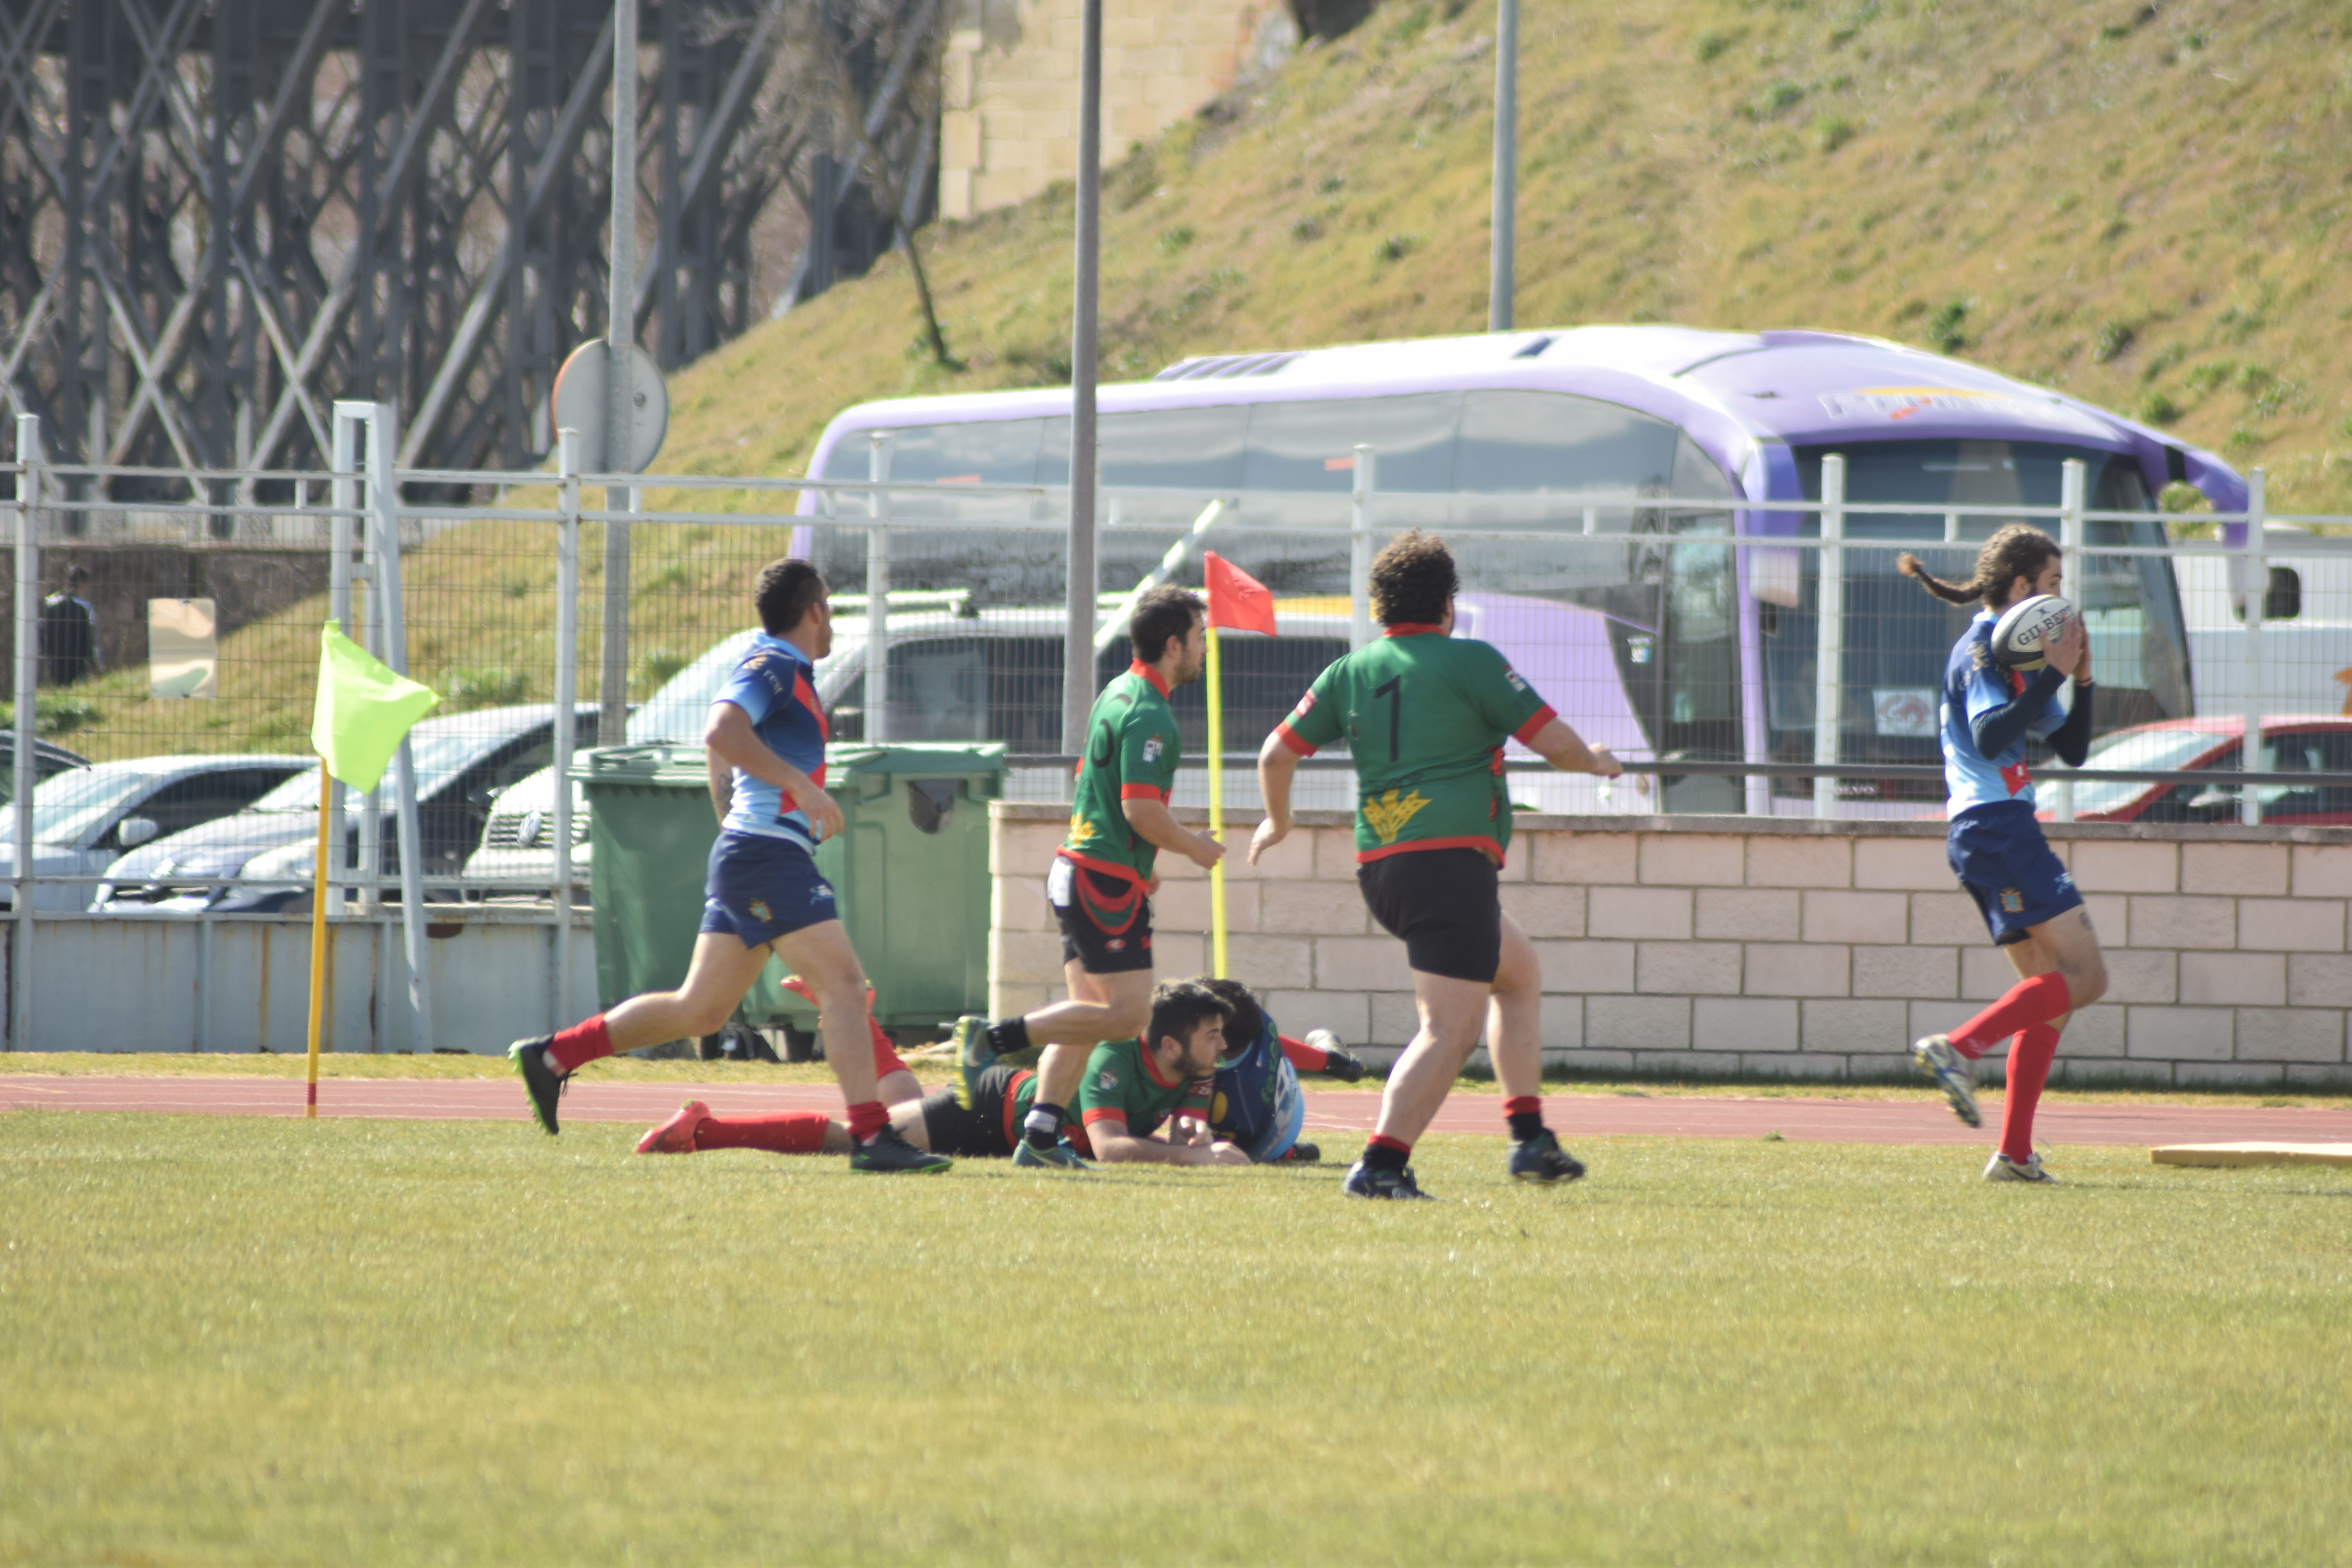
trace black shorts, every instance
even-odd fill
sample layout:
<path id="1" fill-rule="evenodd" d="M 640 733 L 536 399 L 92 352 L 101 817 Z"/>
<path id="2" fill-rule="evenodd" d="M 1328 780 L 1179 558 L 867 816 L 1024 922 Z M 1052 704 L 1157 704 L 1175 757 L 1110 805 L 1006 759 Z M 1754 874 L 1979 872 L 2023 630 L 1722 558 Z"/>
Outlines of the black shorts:
<path id="1" fill-rule="evenodd" d="M 1360 865 L 1357 875 L 1367 907 L 1382 928 L 1405 942 L 1410 967 L 1416 972 L 1491 984 L 1499 968 L 1501 939 L 1498 868 L 1481 850 L 1461 847 L 1401 853 Z"/>
<path id="2" fill-rule="evenodd" d="M 926 1096 L 919 1103 L 932 1152 L 966 1157 L 1010 1157 L 1013 1132 L 1006 1124 L 1011 1098 L 1025 1070 L 998 1063 L 983 1070 L 979 1080 L 979 1099 L 976 1106 L 966 1108 L 954 1090 L 939 1090 Z"/>
<path id="3" fill-rule="evenodd" d="M 1062 861 L 1056 866 L 1069 866 L 1067 904 L 1055 902 L 1051 895 L 1062 879 L 1058 874 L 1048 879 L 1049 901 L 1062 934 L 1065 963 L 1075 961 L 1088 973 L 1100 974 L 1150 970 L 1153 967 L 1151 907 L 1141 885 Z"/>

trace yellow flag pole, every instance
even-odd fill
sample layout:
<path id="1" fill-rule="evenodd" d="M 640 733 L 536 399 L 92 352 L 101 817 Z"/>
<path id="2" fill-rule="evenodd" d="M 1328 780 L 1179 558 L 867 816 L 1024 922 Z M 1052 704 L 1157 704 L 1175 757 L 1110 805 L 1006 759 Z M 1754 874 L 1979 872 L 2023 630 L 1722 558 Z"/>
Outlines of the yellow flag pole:
<path id="1" fill-rule="evenodd" d="M 330 810 L 333 781 L 322 757 L 318 838 L 314 868 L 314 907 L 311 931 L 310 986 L 305 1118 L 316 1118 L 319 1064 L 324 1017 L 325 984 L 327 971 L 327 926 Z"/>
<path id="2" fill-rule="evenodd" d="M 1219 632 L 1213 625 L 1206 628 L 1206 703 L 1208 718 L 1209 805 L 1212 835 L 1222 842 L 1224 829 L 1223 781 L 1223 746 Z M 1224 860 L 1221 858 L 1211 870 L 1212 896 L 1212 974 L 1221 978 L 1227 974 L 1227 916 Z"/>

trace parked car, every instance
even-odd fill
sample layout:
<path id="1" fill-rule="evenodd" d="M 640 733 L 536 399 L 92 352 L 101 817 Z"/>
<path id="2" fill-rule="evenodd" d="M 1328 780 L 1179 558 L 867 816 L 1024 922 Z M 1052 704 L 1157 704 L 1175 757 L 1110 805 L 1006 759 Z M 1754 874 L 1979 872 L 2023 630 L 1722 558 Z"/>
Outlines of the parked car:
<path id="1" fill-rule="evenodd" d="M 51 742 L 36 739 L 35 747 L 36 784 L 68 769 L 91 766 L 89 759 Z M 0 728 L 0 804 L 11 800 L 15 784 L 14 758 L 15 731 Z"/>
<path id="2" fill-rule="evenodd" d="M 320 779 L 315 765 L 289 779 L 242 812 L 135 848 L 107 868 L 92 909 L 146 907 L 182 913 L 269 911 L 308 908 L 315 853 Z M 411 731 L 427 886 L 436 892 L 452 893 L 466 855 L 478 840 L 496 793 L 549 763 L 552 747 L 552 705 L 533 703 L 426 718 Z M 380 874 L 390 896 L 397 897 L 399 863 L 395 822 L 386 786 L 381 834 Z M 346 855 L 355 860 L 362 813 L 345 811 Z M 581 721 L 593 720 L 593 707 L 579 708 Z"/>
<path id="3" fill-rule="evenodd" d="M 2073 784 L 2075 817 L 2080 821 L 2180 823 L 2238 821 L 2242 785 L 2227 776 L 2240 770 L 2244 728 L 2242 717 L 2214 716 L 2148 723 L 2115 732 L 2094 744 L 2085 760 L 2085 768 L 2173 772 L 2212 771 L 2213 783 L 2187 784 L 2084 781 Z M 2285 714 L 2263 719 L 2262 773 L 2352 773 L 2352 718 L 2336 715 Z M 2352 823 L 2352 785 L 2276 784 L 2259 787 L 2263 823 L 2275 825 L 2336 825 Z M 2039 781 L 2046 817 L 2053 792 L 2047 786 L 2063 777 L 2063 770 L 2053 769 Z"/>
<path id="4" fill-rule="evenodd" d="M 81 910 L 91 902 L 103 872 L 122 854 L 154 840 L 241 811 L 275 786 L 310 765 L 311 759 L 296 755 L 180 755 L 142 758 L 70 768 L 53 774 L 37 786 L 33 801 L 34 876 L 80 878 L 76 882 L 36 884 L 31 905 L 37 910 Z M 15 871 L 16 807 L 0 805 L 0 909 L 13 909 L 13 891 L 5 882 Z"/>

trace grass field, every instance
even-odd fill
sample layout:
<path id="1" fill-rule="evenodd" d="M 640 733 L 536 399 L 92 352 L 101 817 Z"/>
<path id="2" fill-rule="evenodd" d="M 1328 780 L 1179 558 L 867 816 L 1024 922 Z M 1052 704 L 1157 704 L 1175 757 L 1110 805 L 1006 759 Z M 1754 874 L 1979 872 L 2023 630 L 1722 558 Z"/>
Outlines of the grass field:
<path id="1" fill-rule="evenodd" d="M 21 1114 L 0 1122 L 0 1560 L 36 1562 L 2351 1562 L 2352 1172 L 2158 1170 L 2139 1150 L 2068 1150 L 2062 1190 L 1983 1186 L 1969 1151 L 1630 1139 L 1585 1145 L 1593 1178 L 1557 1193 L 1507 1186 L 1495 1139 L 1432 1140 L 1416 1160 L 1444 1204 L 1375 1208 L 1339 1201 L 1331 1171 L 1108 1174 L 1050 1182 L 971 1162 L 932 1181 L 856 1179 L 838 1162 L 731 1154 L 633 1159 L 627 1129 L 580 1125 L 553 1144 L 521 1126 Z"/>

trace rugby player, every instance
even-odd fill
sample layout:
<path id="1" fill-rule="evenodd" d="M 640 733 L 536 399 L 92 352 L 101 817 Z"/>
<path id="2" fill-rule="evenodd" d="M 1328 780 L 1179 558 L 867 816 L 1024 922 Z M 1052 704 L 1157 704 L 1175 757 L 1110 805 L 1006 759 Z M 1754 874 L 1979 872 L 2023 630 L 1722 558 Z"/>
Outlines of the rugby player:
<path id="1" fill-rule="evenodd" d="M 1213 1135 L 1244 1149 L 1255 1163 L 1316 1163 L 1321 1153 L 1315 1144 L 1299 1142 L 1305 1107 L 1297 1076 L 1304 1072 L 1320 1072 L 1348 1083 L 1362 1079 L 1365 1066 L 1327 1031 L 1312 1031 L 1305 1041 L 1281 1035 L 1274 1020 L 1246 986 L 1230 978 L 1204 978 L 1199 982 L 1225 1004 L 1228 1015 L 1224 1031 L 1227 1054 L 1218 1064 L 1213 1083 L 1209 1121 Z"/>
<path id="2" fill-rule="evenodd" d="M 1948 860 L 2021 979 L 1994 1004 L 1949 1033 L 1927 1036 L 1914 1044 L 1915 1060 L 1943 1089 L 1956 1115 L 1970 1127 L 1981 1124 L 1975 1096 L 1975 1062 L 1992 1046 L 2010 1039 L 2000 1144 L 1983 1171 L 1987 1181 L 2053 1182 L 2032 1145 L 2032 1121 L 2061 1035 L 2073 1011 L 2095 1002 L 2107 986 L 2103 956 L 2081 895 L 2041 830 L 2024 755 L 2027 738 L 2042 739 L 2071 766 L 2084 763 L 2092 732 L 2095 693 L 2086 629 L 2078 614 L 2046 650 L 2042 669 L 2003 669 L 1993 658 L 1990 635 L 2001 611 L 2027 596 L 2058 594 L 2063 579 L 2062 548 L 2046 534 L 2023 523 L 2000 528 L 1982 546 L 1970 582 L 1959 585 L 1935 578 L 1909 553 L 1898 556 L 1898 568 L 1944 601 L 1983 605 L 1952 650 L 1944 678 L 1939 726 L 1948 794 Z M 2061 709 L 2057 693 L 2072 679 L 2072 710 Z"/>
<path id="3" fill-rule="evenodd" d="M 1068 1105 L 1097 1043 L 1134 1036 L 1143 1030 L 1152 992 L 1151 909 L 1156 856 L 1164 848 L 1207 869 L 1225 853 L 1218 840 L 1178 825 L 1167 805 L 1181 752 L 1178 727 L 1167 698 L 1173 688 L 1200 679 L 1205 664 L 1205 605 L 1197 595 L 1167 585 L 1142 595 L 1129 622 L 1134 660 L 1100 693 L 1088 716 L 1087 751 L 1079 765 L 1068 832 L 1047 877 L 1047 897 L 1062 935 L 1068 1000 L 992 1025 L 974 1016 L 960 1019 L 955 1033 L 960 1062 L 974 1072 L 993 1059 L 1042 1045 L 1035 1102 L 1025 1114 L 1015 1163 L 1083 1170 L 1084 1157 L 1061 1139 Z"/>
<path id="4" fill-rule="evenodd" d="M 843 813 L 823 788 L 827 726 L 813 681 L 814 663 L 832 647 L 832 619 L 825 582 L 811 563 L 780 559 L 760 571 L 753 599 L 763 629 L 712 703 L 705 737 L 707 751 L 730 770 L 722 803 L 713 768 L 714 804 L 725 805 L 723 820 L 708 861 L 705 910 L 684 985 L 678 991 L 644 994 L 551 1037 L 517 1042 L 509 1050 L 539 1122 L 551 1136 L 558 1131 L 558 1100 L 569 1074 L 602 1057 L 719 1029 L 774 953 L 809 987 L 818 1004 L 820 1037 L 846 1101 L 850 1167 L 869 1173 L 944 1170 L 952 1161 L 912 1147 L 894 1127 L 877 1091 L 877 1068 L 864 973 L 837 914 L 835 892 L 814 868 L 814 847 L 844 826 Z"/>
<path id="5" fill-rule="evenodd" d="M 1066 1134 L 1086 1158 L 1108 1163 L 1247 1165 L 1250 1156 L 1231 1142 L 1183 1132 L 1181 1127 L 1205 1122 L 1210 1106 L 1210 1077 L 1224 1047 L 1225 1004 L 1201 984 L 1187 982 L 1162 985 L 1150 994 L 1145 1038 L 1097 1045 L 1087 1060 L 1074 1102 L 1079 1117 Z M 1034 1104 L 1041 1075 L 1003 1063 L 983 1062 L 956 1089 L 938 1091 L 892 1110 L 892 1124 L 911 1146 L 939 1154 L 991 1157 L 1012 1156 L 1022 1142 L 1022 1120 Z M 636 1147 L 640 1153 L 694 1152 L 722 1148 L 756 1148 L 782 1153 L 843 1152 L 852 1147 L 849 1127 L 818 1110 L 720 1117 L 698 1100 L 647 1133 Z"/>
<path id="6" fill-rule="evenodd" d="M 1541 1118 L 1539 1034 L 1540 968 L 1533 944 L 1500 908 L 1498 880 L 1513 826 L 1502 746 L 1515 738 L 1559 770 L 1615 776 L 1623 770 L 1607 750 L 1584 743 L 1487 643 L 1452 637 L 1458 576 L 1443 540 L 1412 530 L 1391 541 L 1372 563 L 1369 593 L 1385 636 L 1330 665 L 1262 747 L 1257 768 L 1266 813 L 1249 846 L 1251 864 L 1291 832 L 1290 791 L 1298 759 L 1346 737 L 1360 789 L 1355 830 L 1360 889 L 1375 920 L 1405 942 L 1420 1027 L 1388 1078 L 1376 1130 L 1342 1188 L 1351 1197 L 1423 1198 L 1408 1163 L 1412 1147 L 1429 1124 L 1485 1029 L 1514 1145 L 1507 1167 L 1514 1178 L 1546 1184 L 1580 1177 L 1585 1168 L 1562 1149 Z"/>

